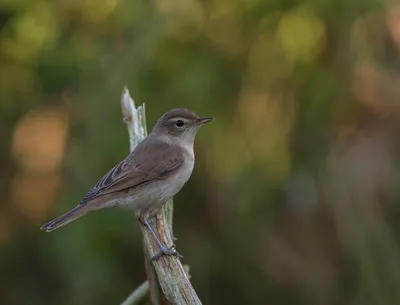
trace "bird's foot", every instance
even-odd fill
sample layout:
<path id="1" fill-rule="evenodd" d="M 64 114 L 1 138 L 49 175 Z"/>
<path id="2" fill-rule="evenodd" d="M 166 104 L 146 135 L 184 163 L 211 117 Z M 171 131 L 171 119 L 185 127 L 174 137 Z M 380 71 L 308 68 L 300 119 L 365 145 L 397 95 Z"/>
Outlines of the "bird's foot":
<path id="1" fill-rule="evenodd" d="M 183 256 L 175 249 L 175 245 L 171 246 L 173 247 L 168 248 L 164 247 L 165 246 L 160 247 L 160 251 L 151 258 L 152 261 L 154 261 L 158 260 L 161 256 L 165 255 L 170 256 L 174 256 L 180 258 L 178 259 L 183 259 Z"/>

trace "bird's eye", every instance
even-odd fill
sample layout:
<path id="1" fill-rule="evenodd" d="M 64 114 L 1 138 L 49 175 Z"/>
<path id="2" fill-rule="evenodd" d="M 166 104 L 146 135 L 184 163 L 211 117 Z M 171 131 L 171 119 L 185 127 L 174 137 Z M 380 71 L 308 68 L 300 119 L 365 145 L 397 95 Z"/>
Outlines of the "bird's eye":
<path id="1" fill-rule="evenodd" d="M 179 121 L 176 121 L 176 126 L 178 127 L 182 127 L 184 124 L 185 123 L 181 120 L 177 120 Z"/>

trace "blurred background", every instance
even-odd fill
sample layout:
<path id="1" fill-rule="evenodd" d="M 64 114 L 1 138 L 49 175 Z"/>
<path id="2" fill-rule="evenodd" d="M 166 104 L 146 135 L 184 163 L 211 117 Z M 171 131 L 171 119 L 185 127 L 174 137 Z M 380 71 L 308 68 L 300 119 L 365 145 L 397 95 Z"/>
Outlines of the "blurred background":
<path id="1" fill-rule="evenodd" d="M 50 304 L 71 305 L 118 304 L 145 279 L 140 229 L 133 214 L 113 208 L 94 213 L 50 234 L 38 230 L 42 224 L 75 206 L 96 181 L 129 152 L 128 134 L 122 120 L 119 100 L 123 88 L 126 84 L 137 104 L 146 103 L 148 128 L 152 127 L 161 114 L 174 107 L 183 107 L 216 119 L 199 132 L 195 146 L 197 163 L 191 179 L 175 199 L 174 229 L 178 248 L 189 265 L 193 284 L 204 304 L 333 305 L 400 305 L 400 98 L 400 6 L 397 1 L 257 0 L 58 0 L 0 0 L 0 304 Z"/>

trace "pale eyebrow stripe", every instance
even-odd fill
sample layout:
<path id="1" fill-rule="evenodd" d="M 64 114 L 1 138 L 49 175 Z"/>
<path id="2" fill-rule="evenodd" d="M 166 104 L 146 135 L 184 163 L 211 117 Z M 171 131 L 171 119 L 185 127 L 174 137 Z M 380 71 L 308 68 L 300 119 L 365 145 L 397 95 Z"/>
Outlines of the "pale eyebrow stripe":
<path id="1" fill-rule="evenodd" d="M 175 122 L 179 120 L 181 120 L 185 122 L 189 121 L 188 120 L 184 118 L 180 117 L 176 117 L 168 119 L 168 122 Z"/>

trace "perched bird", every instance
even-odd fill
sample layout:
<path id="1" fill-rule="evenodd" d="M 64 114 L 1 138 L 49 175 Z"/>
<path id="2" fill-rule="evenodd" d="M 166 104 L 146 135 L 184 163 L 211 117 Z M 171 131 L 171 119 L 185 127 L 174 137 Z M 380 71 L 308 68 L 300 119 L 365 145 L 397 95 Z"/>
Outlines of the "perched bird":
<path id="1" fill-rule="evenodd" d="M 109 207 L 119 206 L 128 208 L 133 210 L 141 222 L 151 233 L 160 248 L 160 254 L 175 255 L 177 252 L 162 245 L 148 222 L 148 218 L 154 214 L 171 198 L 178 193 L 190 177 L 194 166 L 195 159 L 193 147 L 196 134 L 200 127 L 205 123 L 210 122 L 213 118 L 201 118 L 190 110 L 180 108 L 169 111 L 162 115 L 151 132 L 124 160 L 119 163 L 100 179 L 94 187 L 86 194 L 77 207 L 47 223 L 40 228 L 49 232 L 69 223 L 89 212 Z"/>

